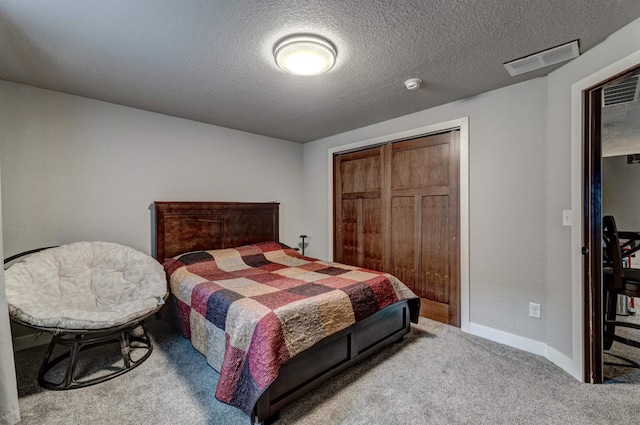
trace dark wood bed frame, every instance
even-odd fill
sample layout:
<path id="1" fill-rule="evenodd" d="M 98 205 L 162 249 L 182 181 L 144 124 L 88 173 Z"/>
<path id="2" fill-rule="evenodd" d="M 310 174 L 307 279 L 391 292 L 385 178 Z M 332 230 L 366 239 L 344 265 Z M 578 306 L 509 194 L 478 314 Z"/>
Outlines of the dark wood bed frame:
<path id="1" fill-rule="evenodd" d="M 333 376 L 385 346 L 400 340 L 410 329 L 410 312 L 408 302 L 403 300 L 388 307 L 336 334 L 331 335 L 295 357 L 281 367 L 278 377 L 264 392 L 259 399 L 252 413 L 254 423 L 269 423 L 276 418 L 278 411 L 293 401 L 317 387 Z M 195 250 L 207 250 L 233 247 L 262 242 L 279 240 L 279 203 L 179 202 L 155 202 L 156 243 L 155 256 L 160 262 L 179 254 Z"/>

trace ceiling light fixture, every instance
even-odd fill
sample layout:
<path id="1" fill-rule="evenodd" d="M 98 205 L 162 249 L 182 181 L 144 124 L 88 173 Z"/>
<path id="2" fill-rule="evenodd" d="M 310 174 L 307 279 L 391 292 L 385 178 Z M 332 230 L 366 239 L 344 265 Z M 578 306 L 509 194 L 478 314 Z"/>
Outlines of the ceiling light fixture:
<path id="1" fill-rule="evenodd" d="M 276 64 L 284 71 L 293 75 L 306 76 L 312 76 L 319 75 L 328 71 L 334 66 L 336 60 L 337 52 L 335 46 L 328 40 L 319 36 L 307 34 L 299 34 L 285 37 L 275 44 L 273 52 Z"/>

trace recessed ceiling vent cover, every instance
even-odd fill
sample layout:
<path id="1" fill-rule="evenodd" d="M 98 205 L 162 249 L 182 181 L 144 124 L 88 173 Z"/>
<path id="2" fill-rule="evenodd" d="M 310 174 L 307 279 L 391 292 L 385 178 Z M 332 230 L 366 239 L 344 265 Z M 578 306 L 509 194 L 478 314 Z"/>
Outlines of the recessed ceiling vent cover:
<path id="1" fill-rule="evenodd" d="M 639 74 L 636 74 L 604 88 L 603 91 L 603 106 L 609 106 L 638 101 L 640 87 L 638 83 Z"/>
<path id="2" fill-rule="evenodd" d="M 505 67 L 511 76 L 515 76 L 549 66 L 572 59 L 579 56 L 579 50 L 578 41 L 576 40 L 569 43 L 536 53 L 510 62 L 504 63 Z"/>

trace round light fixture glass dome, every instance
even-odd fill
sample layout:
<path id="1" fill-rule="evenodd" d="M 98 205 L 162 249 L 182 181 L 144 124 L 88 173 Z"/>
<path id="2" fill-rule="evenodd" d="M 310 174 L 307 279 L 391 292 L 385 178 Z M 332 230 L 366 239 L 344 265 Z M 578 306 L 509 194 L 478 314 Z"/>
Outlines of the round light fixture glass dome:
<path id="1" fill-rule="evenodd" d="M 273 51 L 276 63 L 282 70 L 293 75 L 306 76 L 312 76 L 319 75 L 329 70 L 334 66 L 337 54 L 335 47 L 331 42 L 321 37 L 307 34 L 287 36 L 275 44 Z"/>

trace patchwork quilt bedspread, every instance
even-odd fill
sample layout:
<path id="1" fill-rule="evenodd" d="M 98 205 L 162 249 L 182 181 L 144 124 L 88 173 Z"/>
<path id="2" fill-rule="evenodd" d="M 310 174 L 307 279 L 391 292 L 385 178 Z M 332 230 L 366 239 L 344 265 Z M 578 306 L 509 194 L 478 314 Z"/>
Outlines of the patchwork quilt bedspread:
<path id="1" fill-rule="evenodd" d="M 166 261 L 164 266 L 169 278 L 171 290 L 177 299 L 181 332 L 206 357 L 209 364 L 221 373 L 215 395 L 218 400 L 238 407 L 249 415 L 263 390 L 277 377 L 280 365 L 322 339 L 347 327 L 400 300 L 413 299 L 413 310 L 420 303 L 415 294 L 397 279 L 388 274 L 302 256 L 294 250 L 275 241 L 260 244 L 222 250 L 190 252 Z M 417 321 L 417 311 L 412 311 L 412 321 Z"/>

